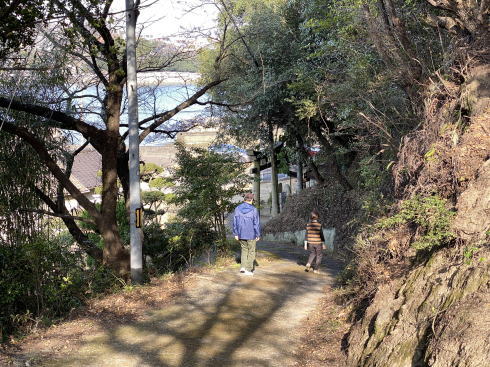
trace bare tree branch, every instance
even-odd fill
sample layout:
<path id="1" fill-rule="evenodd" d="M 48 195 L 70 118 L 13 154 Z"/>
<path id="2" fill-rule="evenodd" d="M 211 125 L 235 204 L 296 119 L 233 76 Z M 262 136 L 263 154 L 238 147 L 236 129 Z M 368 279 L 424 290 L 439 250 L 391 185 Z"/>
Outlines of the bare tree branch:
<path id="1" fill-rule="evenodd" d="M 106 51 L 106 55 L 111 55 L 111 51 L 108 49 L 114 44 L 114 40 L 110 32 L 106 26 L 104 17 L 101 19 L 95 19 L 88 9 L 83 5 L 81 1 L 77 0 L 70 0 L 71 3 L 88 22 L 100 35 L 104 41 L 104 43 L 98 43 L 103 45 Z M 96 38 L 93 34 L 91 38 Z M 112 2 L 112 0 L 107 0 L 108 2 Z M 61 3 L 58 0 L 57 3 Z M 86 29 L 85 27 L 82 29 Z"/>
<path id="2" fill-rule="evenodd" d="M 15 125 L 9 122 L 3 121 L 3 130 L 20 138 L 30 145 L 36 152 L 41 160 L 53 175 L 63 186 L 95 220 L 101 220 L 101 215 L 94 204 L 80 192 L 80 191 L 69 179 L 53 159 L 41 141 L 26 129 Z"/>
<path id="3" fill-rule="evenodd" d="M 213 105 L 227 108 L 229 111 L 234 112 L 240 112 L 232 107 L 237 107 L 246 105 L 246 103 L 230 104 L 223 103 L 211 101 L 208 101 L 204 102 L 196 102 L 196 104 L 201 105 Z"/>
<path id="4" fill-rule="evenodd" d="M 255 56 L 252 51 L 242 34 L 239 27 L 236 22 L 233 15 L 229 10 L 225 2 L 227 0 L 220 0 L 220 2 L 225 10 L 225 11 L 235 27 L 235 29 L 240 36 L 240 38 L 252 59 L 254 64 L 257 69 L 261 69 L 258 62 L 255 57 Z"/>
<path id="5" fill-rule="evenodd" d="M 174 116 L 179 112 L 196 103 L 198 99 L 202 96 L 211 88 L 223 82 L 223 80 L 218 80 L 208 84 L 204 87 L 199 90 L 185 101 L 180 104 L 173 109 L 159 114 L 154 115 L 148 118 L 142 120 L 138 123 L 139 127 L 151 121 L 155 121 L 149 126 L 144 128 L 143 132 L 140 135 L 140 143 L 152 132 L 156 129 L 162 124 L 167 121 Z M 123 140 L 128 136 L 128 132 L 123 133 Z"/>
<path id="6" fill-rule="evenodd" d="M 22 66 L 4 67 L 0 67 L 1 72 L 2 71 L 49 71 L 57 69 L 61 67 L 61 65 L 57 65 L 42 67 L 30 67 Z"/>
<path id="7" fill-rule="evenodd" d="M 106 0 L 106 2 L 104 6 L 104 8 L 102 12 L 102 17 L 105 19 L 107 19 L 110 9 L 111 5 L 112 7 L 113 0 Z"/>
<path id="8" fill-rule="evenodd" d="M 10 109 L 22 112 L 26 112 L 42 118 L 59 122 L 63 129 L 71 130 L 80 132 L 87 140 L 91 140 L 94 145 L 97 149 L 102 148 L 104 143 L 104 139 L 105 131 L 97 128 L 67 114 L 47 107 L 23 103 L 3 97 L 0 97 L 0 107 L 8 108 L 10 105 Z"/>
<path id="9" fill-rule="evenodd" d="M 65 206 L 61 208 L 55 203 L 43 192 L 39 188 L 35 187 L 33 188 L 37 194 L 46 204 L 53 212 L 57 212 L 68 215 L 61 218 L 67 227 L 70 233 L 78 243 L 83 250 L 88 254 L 98 261 L 102 261 L 103 257 L 102 249 L 98 248 L 95 244 L 90 241 L 85 233 L 83 233 L 77 225 L 74 218 L 71 219 Z"/>
<path id="10" fill-rule="evenodd" d="M 83 144 L 77 149 L 72 153 L 73 158 L 74 157 L 79 154 L 79 153 L 85 149 L 85 147 L 89 145 L 90 143 L 91 142 L 87 140 L 84 144 Z"/>
<path id="11" fill-rule="evenodd" d="M 103 73 L 99 67 L 97 63 L 96 57 L 91 52 L 90 55 L 91 60 L 86 56 L 79 52 L 73 51 L 75 50 L 70 50 L 69 53 L 70 54 L 77 57 L 90 67 L 94 72 L 103 84 L 107 87 L 109 83 Z M 61 49 L 65 49 L 65 47 L 61 44 L 53 37 L 47 32 L 42 32 L 47 38 L 48 40 Z M 88 32 L 87 37 L 93 36 Z M 102 44 L 96 40 L 100 46 Z"/>

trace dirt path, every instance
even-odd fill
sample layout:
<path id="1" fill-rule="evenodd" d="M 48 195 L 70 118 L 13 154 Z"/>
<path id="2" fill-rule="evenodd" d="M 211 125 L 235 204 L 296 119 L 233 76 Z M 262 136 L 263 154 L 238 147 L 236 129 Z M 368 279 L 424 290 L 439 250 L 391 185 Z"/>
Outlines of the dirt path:
<path id="1" fill-rule="evenodd" d="M 76 351 L 58 355 L 57 359 L 40 361 L 42 366 L 165 366 L 210 366 L 291 366 L 294 362 L 294 351 L 299 341 L 301 322 L 315 307 L 322 295 L 324 287 L 333 282 L 333 275 L 339 270 L 339 264 L 329 259 L 325 260 L 325 272 L 321 274 L 304 273 L 300 260 L 305 258 L 303 250 L 287 245 L 279 245 L 268 243 L 259 243 L 258 265 L 254 277 L 239 275 L 236 267 L 213 273 L 196 275 L 197 279 L 169 305 L 160 308 L 156 307 L 141 320 L 122 323 L 114 327 L 96 330 L 90 335 L 83 335 Z M 261 261 L 270 252 L 276 255 L 277 261 Z"/>

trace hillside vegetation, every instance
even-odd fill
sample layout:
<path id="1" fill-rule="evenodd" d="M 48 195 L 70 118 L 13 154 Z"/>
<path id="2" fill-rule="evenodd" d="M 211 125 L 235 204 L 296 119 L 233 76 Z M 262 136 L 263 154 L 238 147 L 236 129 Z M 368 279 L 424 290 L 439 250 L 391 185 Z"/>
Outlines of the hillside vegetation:
<path id="1" fill-rule="evenodd" d="M 488 312 L 490 279 L 490 65 L 488 22 L 489 4 L 485 2 L 380 0 L 349 3 L 344 1 L 318 2 L 257 2 L 252 10 L 240 1 L 235 2 L 234 16 L 244 21 L 240 32 L 249 36 L 240 56 L 250 61 L 248 67 L 237 62 L 226 64 L 231 79 L 218 87 L 220 102 L 232 105 L 250 99 L 243 110 L 222 109 L 225 126 L 239 135 L 261 137 L 264 147 L 274 139 L 273 130 L 278 127 L 284 134 L 277 139 L 289 142 L 291 160 L 303 158 L 318 185 L 289 198 L 283 212 L 266 224 L 265 231 L 278 232 L 303 229 L 312 208 L 319 208 L 324 226 L 337 228 L 336 247 L 350 259 L 342 277 L 345 299 L 352 305 L 351 328 L 342 342 L 349 366 L 484 366 L 490 361 L 490 317 Z M 305 157 L 300 148 L 309 142 L 322 148 L 314 160 Z M 264 29 L 277 35 L 272 46 L 260 38 Z"/>
<path id="2" fill-rule="evenodd" d="M 137 53 L 140 73 L 187 68 L 197 59 L 201 76 L 199 89 L 169 111 L 157 105 L 157 90 L 150 88 L 140 95 L 140 105 L 148 107 L 152 114 L 140 122 L 140 142 L 175 136 L 203 122 L 178 119 L 178 113 L 195 104 L 205 105 L 212 117 L 206 123 L 220 129 L 218 150 L 182 150 L 181 174 L 161 186 L 181 181 L 179 218 L 164 230 L 157 224 L 145 226 L 147 249 L 152 250 L 145 270 L 177 269 L 204 251 L 228 252 L 224 219 L 233 195 L 244 188 L 238 172 L 242 163 L 232 154 L 226 161 L 221 151 L 233 141 L 270 161 L 273 187 L 276 174 L 299 166 L 317 184 L 290 197 L 282 213 L 270 220 L 264 231 L 275 232 L 304 228 L 310 209 L 318 208 L 324 226 L 337 228 L 335 246 L 348 263 L 340 278 L 343 305 L 349 305 L 351 326 L 341 343 L 349 366 L 415 367 L 487 366 L 490 359 L 490 288 L 490 1 L 480 0 L 219 0 L 214 3 L 219 12 L 217 26 L 209 36 L 210 45 L 202 50 L 159 48 L 152 42 L 141 42 Z M 46 3 L 37 0 L 13 3 L 1 13 L 7 17 L 0 31 L 0 110 L 0 271 L 0 335 L 5 338 L 24 327 L 65 315 L 95 294 L 125 286 L 130 268 L 128 238 L 129 155 L 126 145 L 127 127 L 121 116 L 126 113 L 126 53 L 120 18 L 110 10 L 113 1 L 71 0 Z M 83 136 L 102 156 L 101 205 L 91 202 L 69 178 L 76 152 L 65 149 L 74 135 Z M 64 199 L 67 191 L 85 211 L 79 216 L 67 211 Z M 97 86 L 91 95 L 73 91 L 73 85 Z M 271 196 L 272 215 L 278 214 L 278 197 Z M 60 20 L 54 30 L 48 21 Z M 25 28 L 27 37 L 15 39 Z"/>
<path id="3" fill-rule="evenodd" d="M 490 68 L 477 62 L 460 85 L 440 81 L 428 86 L 434 91 L 437 87 L 445 100 L 434 100 L 434 94 L 425 97 L 426 116 L 422 126 L 404 139 L 394 172 L 397 192 L 402 200 L 396 202 L 395 216 L 380 219 L 374 227 L 361 233 L 356 243 L 357 257 L 354 261 L 357 274 L 355 278 L 364 296 L 347 339 L 349 365 L 376 366 L 485 366 L 490 359 L 488 346 L 490 317 L 488 312 L 481 312 L 490 307 L 490 214 L 490 100 L 489 96 Z M 467 108 L 468 114 L 463 121 L 454 120 L 461 108 Z"/>

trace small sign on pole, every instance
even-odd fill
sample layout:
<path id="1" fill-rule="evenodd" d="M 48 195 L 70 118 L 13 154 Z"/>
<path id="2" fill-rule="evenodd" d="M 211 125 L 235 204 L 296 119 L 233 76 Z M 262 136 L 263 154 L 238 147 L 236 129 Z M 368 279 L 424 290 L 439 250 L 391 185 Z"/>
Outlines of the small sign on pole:
<path id="1" fill-rule="evenodd" d="M 142 226 L 142 210 L 141 208 L 137 208 L 135 211 L 135 227 L 137 228 L 141 228 Z"/>

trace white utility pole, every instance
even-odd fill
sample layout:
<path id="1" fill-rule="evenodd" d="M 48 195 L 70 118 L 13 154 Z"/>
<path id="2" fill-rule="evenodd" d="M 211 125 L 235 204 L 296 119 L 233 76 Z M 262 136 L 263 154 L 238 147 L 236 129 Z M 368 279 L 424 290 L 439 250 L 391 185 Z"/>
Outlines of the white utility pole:
<path id="1" fill-rule="evenodd" d="M 296 192 L 298 193 L 302 191 L 303 187 L 303 181 L 302 183 L 303 177 L 303 167 L 302 160 L 300 154 L 298 154 L 297 163 L 297 179 L 296 188 L 297 186 Z M 300 147 L 298 142 L 297 146 L 297 150 L 298 152 L 300 151 Z"/>
<path id="2" fill-rule="evenodd" d="M 297 193 L 301 192 L 303 188 L 303 182 L 302 184 L 303 176 L 303 168 L 302 163 L 300 159 L 298 159 L 297 168 L 297 174 L 296 191 Z"/>
<path id="3" fill-rule="evenodd" d="M 128 106 L 129 146 L 129 163 L 130 185 L 129 199 L 130 203 L 130 255 L 131 277 L 133 284 L 142 284 L 142 242 L 143 238 L 142 227 L 142 214 L 140 188 L 139 160 L 139 139 L 138 116 L 137 82 L 136 67 L 136 32 L 137 8 L 140 0 L 136 0 L 136 5 L 133 0 L 126 0 L 126 42 L 127 64 L 127 84 Z"/>
<path id="4" fill-rule="evenodd" d="M 271 193 L 272 197 L 271 204 L 271 217 L 276 217 L 279 213 L 279 205 L 278 182 L 278 171 L 277 167 L 275 147 L 274 140 L 271 139 L 270 143 L 271 155 Z"/>
<path id="5" fill-rule="evenodd" d="M 254 156 L 254 174 L 253 191 L 255 198 L 255 204 L 258 210 L 260 215 L 261 206 L 260 187 L 260 161 L 258 157 Z"/>

